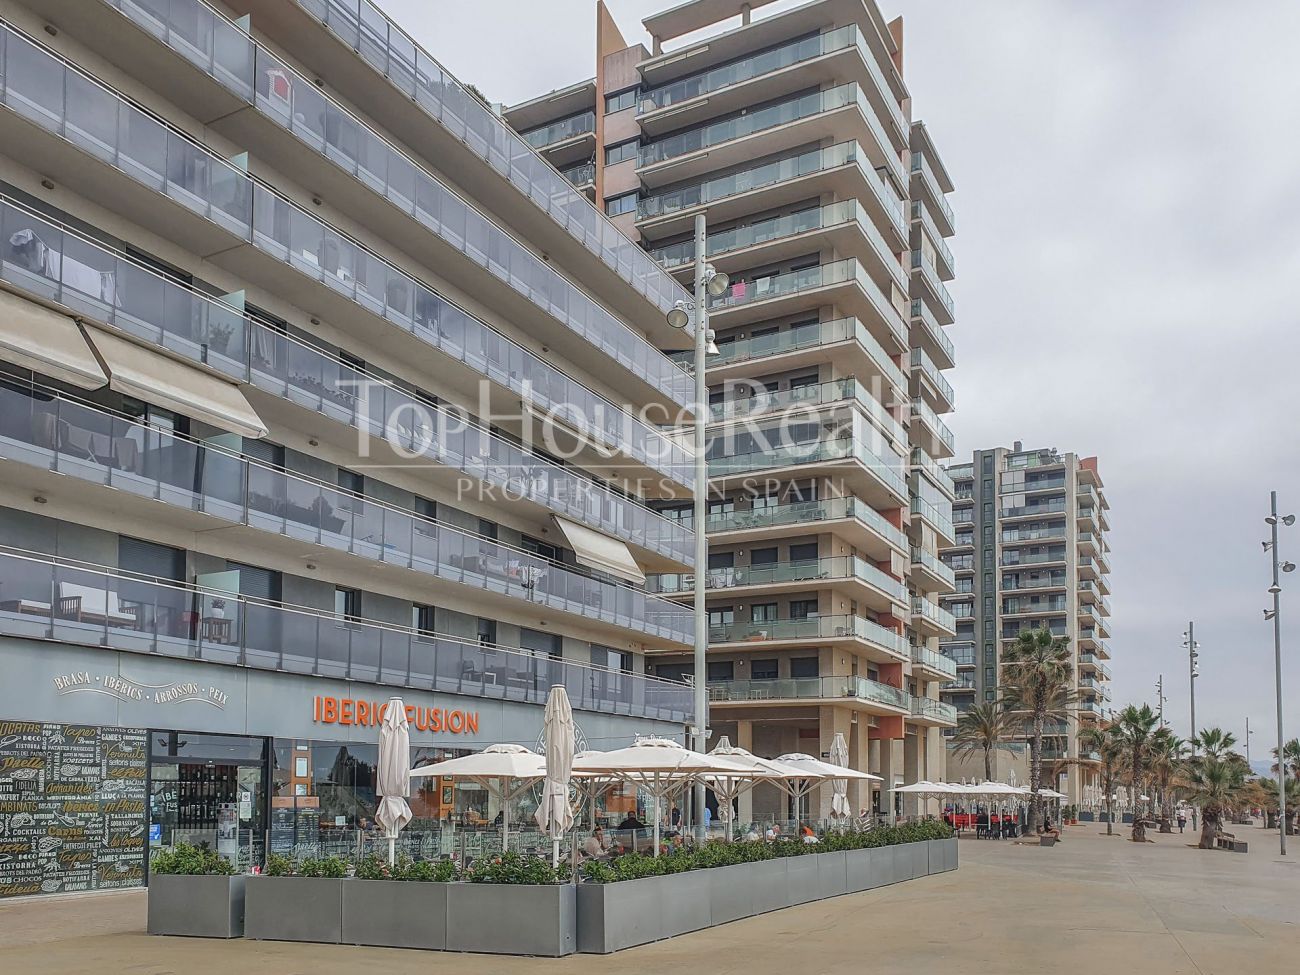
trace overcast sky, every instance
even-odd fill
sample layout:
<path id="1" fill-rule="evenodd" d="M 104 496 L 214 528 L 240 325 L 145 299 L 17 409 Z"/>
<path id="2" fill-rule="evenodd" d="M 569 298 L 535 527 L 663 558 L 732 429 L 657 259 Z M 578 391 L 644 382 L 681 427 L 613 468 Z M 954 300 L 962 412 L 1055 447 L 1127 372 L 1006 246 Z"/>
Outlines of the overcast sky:
<path id="1" fill-rule="evenodd" d="M 1196 723 L 1221 725 L 1241 738 L 1249 715 L 1254 759 L 1276 743 L 1271 625 L 1263 621 L 1269 565 L 1261 549 L 1269 489 L 1278 489 L 1284 512 L 1300 509 L 1300 438 L 1296 430 L 1300 305 L 1300 74 L 1296 67 L 1300 3 L 1094 0 L 885 0 L 883 14 L 905 16 L 905 76 L 914 99 L 913 117 L 926 120 L 954 181 L 957 326 L 956 413 L 949 418 L 962 452 L 1016 441 L 1098 456 L 1111 508 L 1114 705 L 1155 700 L 1154 682 L 1164 673 L 1168 716 L 1182 735 L 1188 730 L 1188 666 L 1181 636 L 1190 617 L 1202 648 Z M 477 0 L 473 3 L 379 0 L 445 65 L 494 101 L 514 102 L 594 75 L 594 0 Z M 1300 733 L 1300 573 L 1283 595 L 1287 739 Z M 672 4 L 664 0 L 610 0 L 609 5 L 629 42 L 645 39 L 639 19 Z M 1283 553 L 1300 562 L 1300 524 L 1283 532 Z"/>

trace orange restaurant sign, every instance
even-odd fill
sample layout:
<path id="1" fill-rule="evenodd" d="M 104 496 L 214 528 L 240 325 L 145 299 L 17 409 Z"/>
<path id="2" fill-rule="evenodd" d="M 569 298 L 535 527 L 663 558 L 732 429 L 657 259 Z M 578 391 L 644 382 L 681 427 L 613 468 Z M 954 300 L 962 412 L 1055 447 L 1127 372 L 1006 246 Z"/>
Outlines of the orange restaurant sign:
<path id="1" fill-rule="evenodd" d="M 314 697 L 313 721 L 317 723 L 365 726 L 377 726 L 382 722 L 387 706 L 386 702 L 318 695 Z M 422 731 L 456 734 L 477 734 L 479 730 L 479 715 L 477 711 L 448 710 L 408 704 L 405 708 L 408 720 L 413 728 Z"/>

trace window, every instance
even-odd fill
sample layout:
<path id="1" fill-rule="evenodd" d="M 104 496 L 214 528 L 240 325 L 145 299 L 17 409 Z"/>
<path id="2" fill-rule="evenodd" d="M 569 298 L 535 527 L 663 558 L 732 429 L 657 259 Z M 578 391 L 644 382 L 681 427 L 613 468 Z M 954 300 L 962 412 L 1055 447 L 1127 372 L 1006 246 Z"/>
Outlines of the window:
<path id="1" fill-rule="evenodd" d="M 635 191 L 606 199 L 605 206 L 607 215 L 612 217 L 631 212 L 636 211 L 639 194 Z"/>
<path id="2" fill-rule="evenodd" d="M 553 562 L 563 562 L 561 549 L 551 544 L 524 534 L 520 541 L 520 548 Z"/>
<path id="3" fill-rule="evenodd" d="M 750 563 L 753 566 L 775 564 L 778 560 L 778 549 L 775 547 L 766 547 L 752 549 Z"/>
<path id="4" fill-rule="evenodd" d="M 432 605 L 416 604 L 412 606 L 412 628 L 421 632 L 430 633 L 436 632 L 435 618 L 436 610 Z"/>
<path id="5" fill-rule="evenodd" d="M 638 153 L 639 139 L 632 139 L 605 147 L 605 165 L 612 165 L 636 157 Z"/>
<path id="6" fill-rule="evenodd" d="M 477 625 L 477 637 L 480 645 L 496 645 L 497 641 L 496 625 L 496 621 L 488 619 L 479 618 Z"/>
<path id="7" fill-rule="evenodd" d="M 755 680 L 775 680 L 778 676 L 778 661 L 775 659 L 759 659 L 751 661 L 751 678 Z"/>
<path id="8" fill-rule="evenodd" d="M 720 514 L 729 514 L 734 512 L 735 506 L 733 500 L 709 501 L 708 510 L 709 515 Z"/>
<path id="9" fill-rule="evenodd" d="M 816 561 L 818 557 L 818 542 L 795 544 L 790 546 L 790 561 L 795 562 L 807 562 Z"/>
<path id="10" fill-rule="evenodd" d="M 751 621 L 756 623 L 765 622 L 771 622 L 778 619 L 778 604 L 773 602 L 754 604 L 751 608 Z"/>
<path id="11" fill-rule="evenodd" d="M 336 482 L 339 487 L 343 489 L 359 496 L 364 495 L 364 476 L 348 470 L 340 468 L 337 473 Z"/>
<path id="12" fill-rule="evenodd" d="M 815 599 L 803 599 L 791 600 L 790 605 L 790 617 L 793 619 L 801 619 L 816 618 L 818 615 L 818 601 Z"/>
<path id="13" fill-rule="evenodd" d="M 987 455 L 982 458 L 982 470 L 983 474 L 991 474 L 993 471 L 993 459 L 991 455 Z"/>
<path id="14" fill-rule="evenodd" d="M 707 680 L 711 682 L 718 681 L 732 681 L 734 678 L 734 661 L 709 661 L 707 664 Z"/>
<path id="15" fill-rule="evenodd" d="M 244 456 L 260 462 L 264 465 L 277 470 L 283 470 L 285 465 L 285 448 L 278 444 L 265 440 L 254 440 L 250 438 L 243 438 L 241 449 Z"/>
<path id="16" fill-rule="evenodd" d="M 629 652 L 620 650 L 597 644 L 591 644 L 591 651 L 592 663 L 610 669 L 631 674 L 633 665 L 633 655 Z"/>
<path id="17" fill-rule="evenodd" d="M 542 655 L 557 658 L 562 655 L 562 638 L 556 634 L 520 627 L 520 647 L 537 655 Z"/>
<path id="18" fill-rule="evenodd" d="M 498 527 L 496 523 L 485 519 L 480 518 L 478 522 L 478 534 L 485 538 L 496 540 L 498 537 Z"/>
<path id="19" fill-rule="evenodd" d="M 790 659 L 790 678 L 815 678 L 819 676 L 819 662 L 816 656 L 795 658 Z"/>
<path id="20" fill-rule="evenodd" d="M 735 561 L 735 552 L 710 552 L 708 555 L 708 567 L 711 569 L 726 569 L 734 567 Z"/>
<path id="21" fill-rule="evenodd" d="M 734 623 L 734 607 L 719 607 L 708 610 L 708 619 L 710 627 L 730 626 Z"/>
<path id="22" fill-rule="evenodd" d="M 655 666 L 655 676 L 662 679 L 680 682 L 688 682 L 690 677 L 693 673 L 693 664 L 687 663 L 675 663 L 673 664 L 659 664 Z"/>
<path id="23" fill-rule="evenodd" d="M 360 606 L 360 594 L 358 590 L 348 588 L 338 587 L 335 592 L 334 611 L 335 616 L 341 620 L 354 620 L 358 618 Z"/>
<path id="24" fill-rule="evenodd" d="M 176 582 L 183 582 L 185 578 L 185 554 L 183 550 L 124 536 L 118 536 L 118 568 L 124 571 Z"/>
<path id="25" fill-rule="evenodd" d="M 239 591 L 240 595 L 278 603 L 281 599 L 282 586 L 280 572 L 231 562 L 227 562 L 228 568 L 239 572 Z"/>
<path id="26" fill-rule="evenodd" d="M 605 113 L 608 114 L 624 110 L 633 107 L 637 100 L 637 88 L 631 88 L 605 97 Z"/>
<path id="27" fill-rule="evenodd" d="M 986 685 L 994 683 L 996 679 L 995 674 L 996 671 L 994 667 L 986 667 L 984 670 L 984 680 Z"/>

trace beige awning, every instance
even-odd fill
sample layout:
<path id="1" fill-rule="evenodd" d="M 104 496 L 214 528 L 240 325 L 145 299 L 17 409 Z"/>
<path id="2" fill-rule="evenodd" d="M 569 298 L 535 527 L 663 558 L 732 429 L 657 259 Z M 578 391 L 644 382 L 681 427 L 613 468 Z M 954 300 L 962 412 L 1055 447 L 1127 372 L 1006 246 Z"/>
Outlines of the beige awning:
<path id="1" fill-rule="evenodd" d="M 84 389 L 96 389 L 104 386 L 109 380 L 80 331 L 75 320 L 0 289 L 0 359 Z"/>
<path id="2" fill-rule="evenodd" d="M 268 429 L 238 387 L 190 365 L 102 330 L 86 327 L 86 335 L 99 354 L 109 373 L 109 385 L 117 391 L 247 437 L 259 438 L 267 435 Z"/>
<path id="3" fill-rule="evenodd" d="M 638 583 L 644 583 L 646 578 L 625 543 L 620 540 L 612 538 L 588 527 L 557 516 L 552 517 L 574 550 L 578 563 Z"/>

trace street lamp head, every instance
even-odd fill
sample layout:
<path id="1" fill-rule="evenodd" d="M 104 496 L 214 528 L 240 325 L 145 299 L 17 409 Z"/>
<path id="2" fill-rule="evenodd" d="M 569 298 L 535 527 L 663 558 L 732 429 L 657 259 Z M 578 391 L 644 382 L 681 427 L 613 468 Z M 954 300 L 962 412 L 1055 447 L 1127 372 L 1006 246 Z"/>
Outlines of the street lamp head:
<path id="1" fill-rule="evenodd" d="M 1286 561 L 1281 566 L 1281 570 L 1284 572 L 1291 572 L 1295 570 L 1296 566 L 1294 562 Z"/>
<path id="2" fill-rule="evenodd" d="M 1296 515 L 1292 514 L 1287 515 L 1282 517 L 1282 524 L 1289 527 L 1295 524 L 1296 519 Z"/>
<path id="3" fill-rule="evenodd" d="M 706 337 L 706 355 L 713 356 L 721 355 L 721 351 L 715 341 L 715 332 L 710 329 Z"/>
<path id="4" fill-rule="evenodd" d="M 675 329 L 684 330 L 691 322 L 690 305 L 686 300 L 677 300 L 673 308 L 667 313 L 666 318 L 668 324 Z"/>
<path id="5" fill-rule="evenodd" d="M 1264 541 L 1260 544 L 1262 544 L 1263 550 L 1267 553 L 1271 549 L 1272 545 L 1271 541 Z"/>
<path id="6" fill-rule="evenodd" d="M 712 265 L 708 265 L 705 270 L 707 290 L 710 296 L 717 298 L 722 296 L 730 285 L 729 277 L 726 273 L 717 271 Z"/>
<path id="7" fill-rule="evenodd" d="M 1267 591 L 1269 594 L 1276 595 L 1282 591 L 1280 586 L 1275 583 L 1269 587 Z"/>
<path id="8" fill-rule="evenodd" d="M 1265 621 L 1271 621 L 1274 617 L 1276 615 L 1274 611 L 1266 609 L 1263 611 L 1264 615 Z"/>
<path id="9" fill-rule="evenodd" d="M 1275 525 L 1278 523 L 1278 519 L 1275 515 L 1270 515 L 1265 517 L 1265 523 L 1271 525 Z"/>

